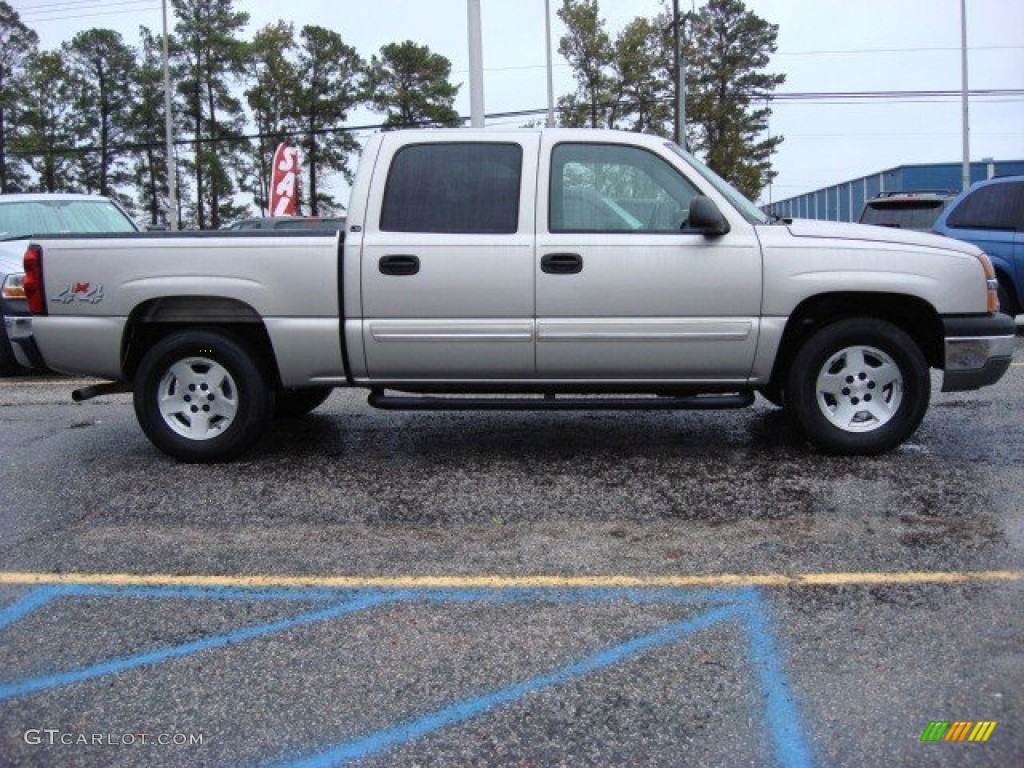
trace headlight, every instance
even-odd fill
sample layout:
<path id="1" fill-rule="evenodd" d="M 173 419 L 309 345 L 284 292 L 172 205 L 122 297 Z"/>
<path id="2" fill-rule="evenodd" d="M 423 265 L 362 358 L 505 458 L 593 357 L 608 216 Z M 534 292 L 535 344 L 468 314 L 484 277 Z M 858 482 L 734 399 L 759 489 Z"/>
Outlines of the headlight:
<path id="1" fill-rule="evenodd" d="M 24 283 L 25 273 L 14 273 L 8 275 L 3 282 L 2 291 L 2 295 L 4 299 L 26 299 L 26 295 L 24 289 Z"/>

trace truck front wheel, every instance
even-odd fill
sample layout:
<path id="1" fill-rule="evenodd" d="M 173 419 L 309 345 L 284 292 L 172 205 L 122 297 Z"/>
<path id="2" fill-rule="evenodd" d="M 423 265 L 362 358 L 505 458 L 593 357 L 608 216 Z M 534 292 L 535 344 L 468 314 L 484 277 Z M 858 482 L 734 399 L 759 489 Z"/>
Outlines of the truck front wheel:
<path id="1" fill-rule="evenodd" d="M 216 331 L 188 330 L 169 335 L 153 346 L 140 362 L 134 385 L 134 406 L 139 423 L 153 444 L 168 455 L 185 462 L 215 462 L 231 459 L 253 445 L 261 436 L 270 422 L 273 412 L 273 392 L 259 368 L 244 346 L 230 335 Z"/>
<path id="2" fill-rule="evenodd" d="M 930 398 L 930 379 L 928 365 L 919 347 L 909 335 L 889 322 L 870 318 L 855 318 L 835 322 L 814 333 L 797 352 L 788 374 L 785 390 L 786 406 L 807 439 L 825 452 L 847 455 L 871 455 L 885 452 L 899 445 L 917 429 L 927 409 Z"/>

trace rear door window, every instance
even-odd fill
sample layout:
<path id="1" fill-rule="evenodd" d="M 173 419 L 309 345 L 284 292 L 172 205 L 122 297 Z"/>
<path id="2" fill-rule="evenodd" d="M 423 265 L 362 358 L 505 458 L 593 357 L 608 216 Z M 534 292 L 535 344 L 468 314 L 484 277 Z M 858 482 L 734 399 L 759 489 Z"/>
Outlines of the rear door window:
<path id="1" fill-rule="evenodd" d="M 522 170 L 522 149 L 518 144 L 500 143 L 430 143 L 403 147 L 393 158 L 385 187 L 380 223 L 380 231 L 434 233 L 510 234 L 517 232 Z"/>

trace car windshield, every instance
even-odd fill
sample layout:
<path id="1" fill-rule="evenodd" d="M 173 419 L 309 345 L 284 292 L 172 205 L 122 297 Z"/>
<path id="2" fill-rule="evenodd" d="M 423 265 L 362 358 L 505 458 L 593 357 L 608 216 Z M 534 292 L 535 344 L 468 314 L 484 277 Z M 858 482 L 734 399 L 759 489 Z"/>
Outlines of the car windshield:
<path id="1" fill-rule="evenodd" d="M 931 229 L 942 210 L 946 201 L 940 200 L 916 200 L 882 203 L 869 203 L 865 206 L 860 219 L 860 223 L 906 229 L 926 231 Z"/>
<path id="2" fill-rule="evenodd" d="M 765 224 L 770 222 L 769 217 L 715 172 L 695 157 L 672 142 L 667 142 L 666 146 L 673 152 L 681 157 L 708 181 L 714 186 L 716 190 L 728 199 L 732 204 L 751 224 Z"/>
<path id="3" fill-rule="evenodd" d="M 114 204 L 105 200 L 41 200 L 0 202 L 0 240 L 15 240 L 37 235 L 104 233 L 138 231 L 133 222 Z"/>

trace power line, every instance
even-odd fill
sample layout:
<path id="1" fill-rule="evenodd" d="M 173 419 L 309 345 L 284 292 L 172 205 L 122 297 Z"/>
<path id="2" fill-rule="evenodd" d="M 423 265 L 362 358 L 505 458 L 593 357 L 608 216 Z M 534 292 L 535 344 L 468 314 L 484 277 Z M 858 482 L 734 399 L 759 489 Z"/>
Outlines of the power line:
<path id="1" fill-rule="evenodd" d="M 95 0 L 58 0 L 58 2 L 49 2 L 29 5 L 25 5 L 22 12 L 26 11 L 31 12 L 54 7 L 59 7 L 91 5 L 95 5 Z"/>
<path id="2" fill-rule="evenodd" d="M 37 11 L 31 10 L 22 15 L 22 21 L 39 24 L 60 21 L 75 20 L 103 16 L 118 15 L 130 12 L 138 11 L 159 10 L 161 6 L 151 4 L 153 0 L 127 0 L 120 2 L 102 4 L 98 7 L 111 10 L 98 10 L 87 13 L 68 13 L 73 9 L 65 8 Z M 65 14 L 63 15 L 50 15 L 52 14 Z M 84 9 L 88 6 L 80 6 Z"/>
<path id="3" fill-rule="evenodd" d="M 776 51 L 773 56 L 804 56 L 827 55 L 853 55 L 887 53 L 953 52 L 962 50 L 958 45 L 954 47 L 917 47 L 895 48 L 873 48 L 851 49 L 821 50 L 793 51 Z M 1022 45 L 978 45 L 969 47 L 969 51 L 996 50 L 1018 50 L 1024 48 Z"/>
<path id="4" fill-rule="evenodd" d="M 779 56 L 847 55 L 890 53 L 955 52 L 960 52 L 960 47 L 908 47 L 906 48 L 876 48 L 796 51 L 777 51 L 772 55 Z M 496 67 L 485 67 L 486 72 L 520 71 L 546 69 L 546 64 L 525 64 Z M 969 51 L 1010 50 L 1024 50 L 1024 45 L 979 45 L 970 47 Z M 566 69 L 572 66 L 567 63 L 554 64 L 555 68 Z M 468 69 L 452 69 L 452 73 L 468 73 Z"/>
<path id="5" fill-rule="evenodd" d="M 252 133 L 227 136 L 179 139 L 174 142 L 174 146 L 195 147 L 212 144 L 299 138 L 332 135 L 343 133 L 357 134 L 399 128 L 429 127 L 434 124 L 428 120 L 413 125 L 391 126 L 381 123 L 350 126 L 340 126 L 317 129 L 266 133 Z M 831 104 L 864 102 L 874 98 L 892 101 L 907 96 L 925 96 L 931 98 L 959 97 L 960 91 L 881 91 L 877 92 L 797 92 L 755 97 L 752 101 L 787 102 L 824 100 L 815 103 Z M 510 121 L 547 115 L 545 107 L 489 113 L 484 116 L 489 121 Z M 58 150 L 32 152 L 8 150 L 9 156 L 30 157 L 48 154 L 87 154 L 100 151 L 98 147 L 63 147 Z M 1024 89 L 982 89 L 969 92 L 972 97 L 1015 97 L 1014 101 L 1024 100 Z M 671 103 L 671 97 L 656 100 L 603 102 L 598 105 L 602 110 L 612 107 L 631 108 Z M 112 145 L 108 149 L 113 152 L 127 152 L 164 148 L 161 141 Z M 844 102 L 828 101 L 837 98 L 850 98 L 858 101 Z M 555 107 L 560 112 L 570 111 L 566 108 Z M 463 123 L 469 118 L 461 117 Z"/>
<path id="6" fill-rule="evenodd" d="M 960 97 L 960 90 L 895 90 L 889 91 L 813 92 L 801 92 L 753 94 L 752 99 L 756 101 L 781 102 L 791 101 L 835 99 L 854 100 L 880 100 Z M 974 89 L 969 91 L 969 95 L 973 97 L 1006 96 L 1024 96 L 1024 89 Z"/>

